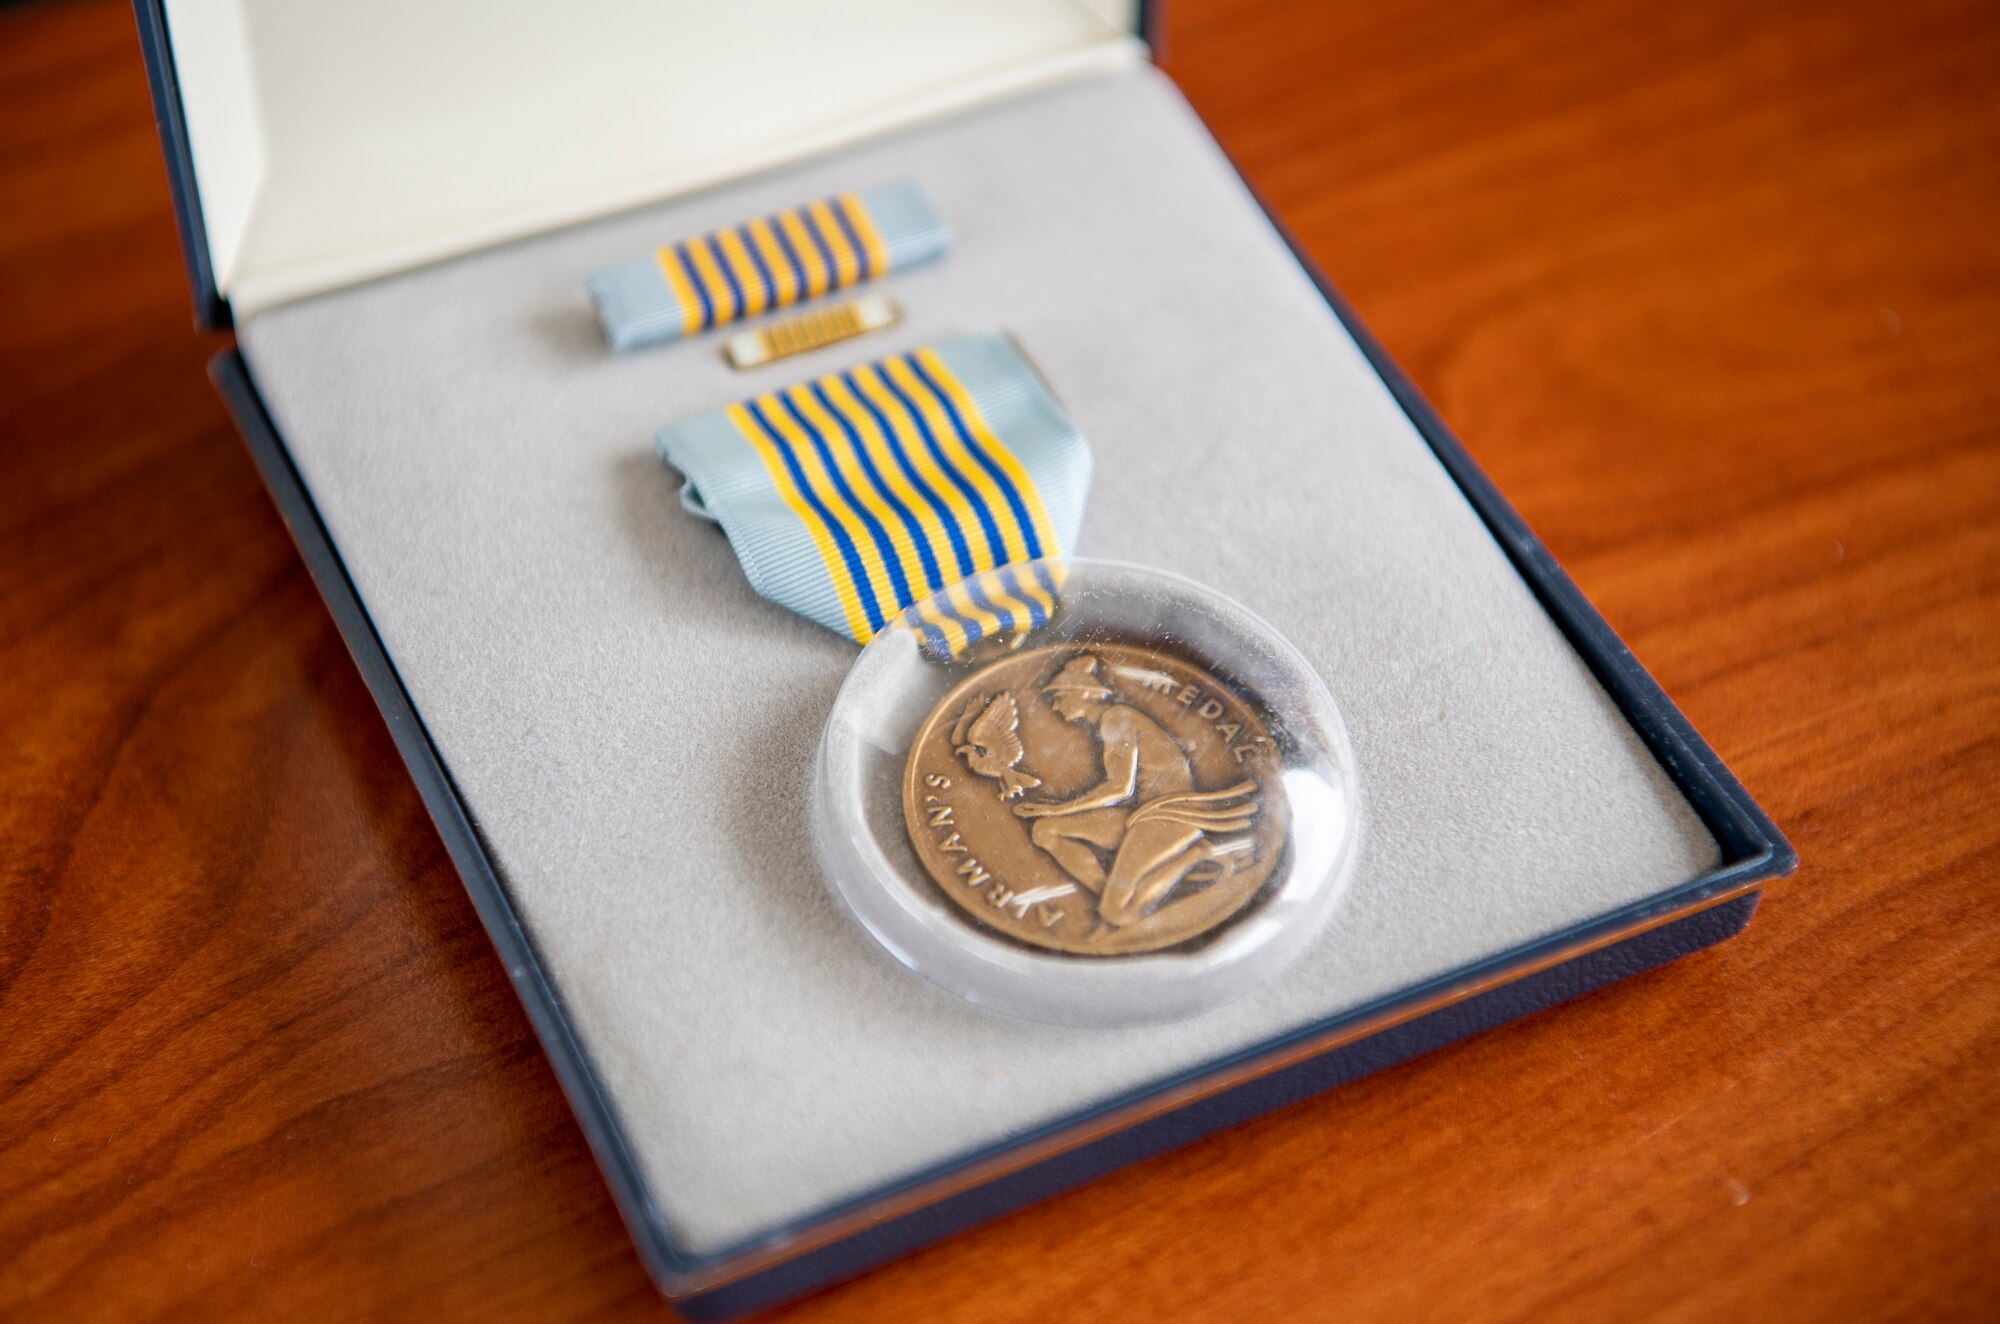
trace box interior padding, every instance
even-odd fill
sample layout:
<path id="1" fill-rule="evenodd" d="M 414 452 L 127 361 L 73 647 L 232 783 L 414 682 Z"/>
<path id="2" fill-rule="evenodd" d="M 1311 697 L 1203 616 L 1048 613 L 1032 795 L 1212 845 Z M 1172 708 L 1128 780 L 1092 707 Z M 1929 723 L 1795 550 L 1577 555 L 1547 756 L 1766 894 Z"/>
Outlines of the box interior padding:
<path id="1" fill-rule="evenodd" d="M 238 329 L 244 358 L 354 584 L 543 962 L 666 1227 L 693 1254 L 714 1253 L 797 1225 L 821 1210 L 1379 998 L 1670 891 L 1717 864 L 1718 845 L 1552 621 L 1170 83 L 1149 67 L 1089 77 L 709 192 L 259 313 Z M 1321 940 L 1283 980 L 1187 1023 L 1112 1031 L 1057 1029 L 984 1014 L 904 972 L 847 918 L 814 867 L 805 807 L 814 744 L 855 646 L 754 596 L 719 532 L 683 512 L 651 441 L 663 423 L 863 358 L 985 328 L 1013 334 L 1095 446 L 1098 473 L 1079 553 L 1175 570 L 1233 595 L 1284 630 L 1321 672 L 1346 714 L 1359 762 L 1367 829 L 1347 902 Z M 884 283 L 908 314 L 894 331 L 743 375 L 727 368 L 712 337 L 622 357 L 606 351 L 582 286 L 587 271 L 668 240 L 835 190 L 906 177 L 926 186 L 958 234 L 946 261 Z"/>

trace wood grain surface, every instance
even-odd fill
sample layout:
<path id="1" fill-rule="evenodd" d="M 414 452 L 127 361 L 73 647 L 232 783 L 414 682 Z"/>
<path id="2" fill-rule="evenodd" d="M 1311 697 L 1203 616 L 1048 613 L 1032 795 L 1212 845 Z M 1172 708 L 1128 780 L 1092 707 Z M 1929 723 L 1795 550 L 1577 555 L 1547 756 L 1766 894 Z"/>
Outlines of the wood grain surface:
<path id="1" fill-rule="evenodd" d="M 1654 672 L 1798 843 L 1805 862 L 1736 942 L 1091 1185 L 778 1312 L 786 1320 L 1803 1320 L 2000 1318 L 2000 83 L 2000 9 L 1986 2 L 1471 0 L 1393 4 L 1173 0 L 1165 64 L 1250 175 Z M 0 1317 L 22 1320 L 615 1320 L 665 1316 L 371 701 L 202 371 L 217 343 L 194 334 L 130 13 L 115 0 L 0 11 L 0 1180 Z"/>

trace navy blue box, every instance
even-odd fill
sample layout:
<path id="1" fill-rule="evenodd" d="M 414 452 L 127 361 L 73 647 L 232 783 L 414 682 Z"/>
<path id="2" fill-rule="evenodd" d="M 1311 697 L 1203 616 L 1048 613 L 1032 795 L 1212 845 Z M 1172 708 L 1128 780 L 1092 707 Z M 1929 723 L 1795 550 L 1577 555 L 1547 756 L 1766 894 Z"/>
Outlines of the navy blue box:
<path id="1" fill-rule="evenodd" d="M 781 1238 L 701 1258 L 676 1245 L 654 1210 L 607 1101 L 464 807 L 336 551 L 242 358 L 232 349 L 217 355 L 210 369 L 403 755 L 589 1139 L 644 1261 L 683 1314 L 719 1319 L 770 1306 L 1109 1171 L 1719 942 L 1747 924 L 1765 882 L 1795 868 L 1797 856 L 1770 820 L 1609 627 L 1304 253 L 1298 253 L 1326 298 L 1554 621 L 1601 682 L 1722 847 L 1720 866 L 1664 896 L 1238 1055 L 1175 1078 L 834 1209 Z M 230 325 L 231 307 L 218 290 L 163 0 L 138 0 L 135 5 L 199 321 L 213 330 Z"/>

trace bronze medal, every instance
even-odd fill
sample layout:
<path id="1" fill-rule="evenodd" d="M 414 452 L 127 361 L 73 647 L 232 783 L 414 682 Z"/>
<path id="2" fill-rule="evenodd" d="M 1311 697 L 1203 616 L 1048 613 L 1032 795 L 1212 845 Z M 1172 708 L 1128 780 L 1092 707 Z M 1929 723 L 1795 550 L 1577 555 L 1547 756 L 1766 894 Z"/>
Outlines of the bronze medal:
<path id="1" fill-rule="evenodd" d="M 1081 956 L 1111 956 L 1160 951 L 1197 940 L 1240 914 L 1265 886 L 1285 849 L 1289 825 L 1280 754 L 1256 706 L 1223 682 L 1174 654 L 1144 646 L 1107 643 L 1036 648 L 990 663 L 952 689 L 926 719 L 910 749 L 904 777 L 904 811 L 909 840 L 931 881 L 976 922 L 1030 946 Z"/>

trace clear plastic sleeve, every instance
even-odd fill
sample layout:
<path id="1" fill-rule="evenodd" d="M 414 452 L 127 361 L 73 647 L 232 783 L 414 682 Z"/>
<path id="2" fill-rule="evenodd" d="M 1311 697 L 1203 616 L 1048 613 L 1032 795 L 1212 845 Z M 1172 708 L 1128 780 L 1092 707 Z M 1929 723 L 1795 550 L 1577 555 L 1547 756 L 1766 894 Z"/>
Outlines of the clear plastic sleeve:
<path id="1" fill-rule="evenodd" d="M 1044 560 L 982 575 L 912 609 L 866 645 L 837 699 L 820 747 L 813 804 L 816 849 L 830 880 L 859 921 L 898 960 L 943 988 L 998 1012 L 1075 1026 L 1111 1026 L 1194 1015 L 1278 974 L 1316 938 L 1339 903 L 1359 845 L 1360 803 L 1353 756 L 1338 707 L 1317 674 L 1272 626 L 1226 597 L 1177 576 L 1118 563 Z"/>

